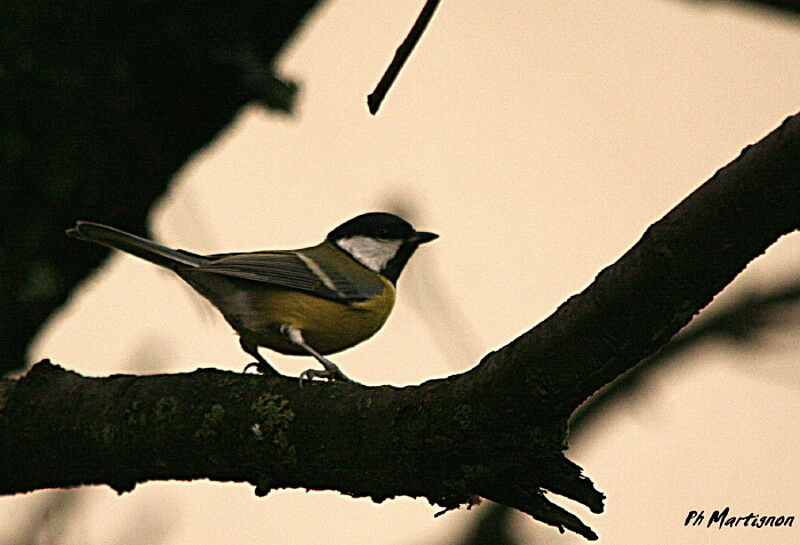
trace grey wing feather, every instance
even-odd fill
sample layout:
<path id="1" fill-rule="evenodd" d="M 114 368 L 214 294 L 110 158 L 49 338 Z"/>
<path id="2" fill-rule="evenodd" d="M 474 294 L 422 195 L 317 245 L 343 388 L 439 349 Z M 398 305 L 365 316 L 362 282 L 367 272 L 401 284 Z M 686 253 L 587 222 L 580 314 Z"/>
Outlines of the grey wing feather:
<path id="1" fill-rule="evenodd" d="M 192 269 L 196 272 L 205 272 L 271 284 L 310 293 L 326 299 L 343 302 L 353 302 L 367 299 L 370 295 L 361 293 L 357 287 L 341 275 L 329 275 L 327 282 L 321 278 L 300 258 L 293 252 L 270 252 L 266 253 L 224 254 L 207 257 L 219 259 Z"/>

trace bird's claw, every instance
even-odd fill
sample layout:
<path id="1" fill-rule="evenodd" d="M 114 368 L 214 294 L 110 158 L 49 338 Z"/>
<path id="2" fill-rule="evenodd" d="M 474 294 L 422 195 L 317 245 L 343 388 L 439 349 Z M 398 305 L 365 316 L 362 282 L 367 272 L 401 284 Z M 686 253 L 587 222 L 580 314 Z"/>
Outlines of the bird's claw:
<path id="1" fill-rule="evenodd" d="M 279 374 L 269 363 L 265 362 L 259 362 L 255 361 L 257 362 L 252 362 L 246 365 L 241 373 L 246 373 L 251 368 L 255 368 L 257 372 L 261 374 L 272 375 L 277 375 Z"/>
<path id="2" fill-rule="evenodd" d="M 331 364 L 333 367 L 327 367 L 323 370 L 310 369 L 303 372 L 299 377 L 300 388 L 303 388 L 303 380 L 311 380 L 315 378 L 323 378 L 331 381 L 354 382 L 341 372 L 337 366 Z"/>

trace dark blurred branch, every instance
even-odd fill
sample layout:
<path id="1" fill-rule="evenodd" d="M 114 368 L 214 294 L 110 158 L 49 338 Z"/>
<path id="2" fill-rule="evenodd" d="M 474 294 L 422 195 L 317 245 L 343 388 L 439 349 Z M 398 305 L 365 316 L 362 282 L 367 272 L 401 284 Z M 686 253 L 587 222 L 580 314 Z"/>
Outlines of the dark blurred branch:
<path id="1" fill-rule="evenodd" d="M 380 107 L 387 93 L 411 54 L 433 16 L 440 0 L 427 0 L 422 10 L 406 38 L 397 49 L 389 66 L 374 90 L 367 98 L 368 108 L 371 114 L 376 114 Z"/>
<path id="2" fill-rule="evenodd" d="M 703 341 L 724 341 L 740 344 L 753 344 L 758 342 L 763 334 L 781 323 L 778 316 L 786 307 L 800 303 L 800 281 L 763 292 L 748 291 L 742 294 L 726 307 L 715 309 L 711 315 L 691 325 L 679 334 L 654 355 L 646 359 L 610 384 L 597 392 L 575 411 L 570 422 L 570 430 L 573 437 L 579 436 L 595 417 L 608 412 L 611 406 L 640 393 L 641 387 L 651 374 L 675 359 L 679 354 L 695 347 Z"/>
<path id="3" fill-rule="evenodd" d="M 789 14 L 795 17 L 800 16 L 800 2 L 793 0 L 748 0 L 758 5 L 774 9 L 785 14 Z M 740 0 L 732 0 L 736 2 Z"/>
<path id="4" fill-rule="evenodd" d="M 8 545 L 57 545 L 64 541 L 66 532 L 75 514 L 80 508 L 80 493 L 75 490 L 60 490 L 51 492 L 39 506 L 32 513 L 27 515 L 24 526 L 15 529 L 13 536 L 8 536 L 4 542 Z"/>
<path id="5" fill-rule="evenodd" d="M 425 259 L 417 258 L 414 265 L 408 273 L 404 273 L 406 286 L 404 290 L 407 298 L 416 308 L 443 356 L 450 362 L 451 369 L 460 369 L 464 363 L 478 357 L 480 353 L 480 337 L 458 300 L 450 290 L 449 286 L 430 253 L 426 253 Z M 419 207 L 407 193 L 386 198 L 378 203 L 377 209 L 388 211 L 408 220 L 412 225 L 423 223 Z"/>
<path id="6" fill-rule="evenodd" d="M 464 537 L 456 542 L 455 545 L 522 545 L 514 536 L 510 526 L 515 511 L 497 503 L 488 502 L 479 509 L 469 528 L 464 533 Z"/>
<path id="7" fill-rule="evenodd" d="M 59 0 L 7 0 L 0 7 L 0 204 L 0 375 L 25 366 L 27 345 L 51 313 L 64 302 L 75 285 L 95 268 L 108 253 L 105 249 L 77 244 L 63 236 L 64 229 L 77 219 L 90 218 L 137 232 L 146 232 L 145 221 L 153 203 L 163 194 L 175 172 L 228 125 L 243 105 L 254 102 L 279 111 L 290 110 L 297 85 L 280 79 L 274 70 L 275 58 L 318 1 L 314 0 L 282 0 L 270 2 L 203 0 L 186 3 L 172 3 L 87 0 L 76 4 Z"/>
<path id="8" fill-rule="evenodd" d="M 787 15 L 793 18 L 800 17 L 800 1 L 794 0 L 689 0 L 693 3 L 698 4 L 708 5 L 724 3 L 740 5 L 744 7 L 753 7 L 753 6 L 766 8 L 774 11 L 780 14 Z"/>

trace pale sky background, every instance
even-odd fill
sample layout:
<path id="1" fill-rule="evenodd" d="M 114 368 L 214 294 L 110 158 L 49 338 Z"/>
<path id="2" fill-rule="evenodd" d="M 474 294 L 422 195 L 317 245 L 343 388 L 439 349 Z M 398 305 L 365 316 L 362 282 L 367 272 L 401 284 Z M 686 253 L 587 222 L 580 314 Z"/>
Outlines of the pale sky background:
<path id="1" fill-rule="evenodd" d="M 281 60 L 281 72 L 303 83 L 297 114 L 287 118 L 248 107 L 218 141 L 188 164 L 153 216 L 155 234 L 167 244 L 203 252 L 301 247 L 319 242 L 328 230 L 353 216 L 404 198 L 417 206 L 416 228 L 438 232 L 442 238 L 418 251 L 399 285 L 399 302 L 387 325 L 375 338 L 333 358 L 351 378 L 367 384 L 413 384 L 469 369 L 485 354 L 538 323 L 632 245 L 650 225 L 728 161 L 800 109 L 800 20 L 781 19 L 766 12 L 672 0 L 585 2 L 444 2 L 376 118 L 368 115 L 365 101 L 423 2 L 335 0 L 317 12 Z M 567 452 L 608 496 L 606 513 L 598 516 L 571 502 L 563 502 L 601 535 L 601 544 L 731 544 L 800 543 L 800 521 L 792 529 L 714 529 L 683 527 L 688 511 L 730 508 L 734 514 L 800 515 L 800 352 L 796 315 L 759 350 L 705 345 L 662 374 L 646 396 L 607 415 Z M 121 497 L 104 486 L 85 490 L 85 508 L 62 545 L 113 543 L 148 516 L 168 528 L 165 538 L 143 535 L 125 543 L 201 544 L 443 544 L 473 516 L 465 510 L 434 519 L 435 509 L 422 500 L 400 499 L 379 505 L 329 492 L 280 491 L 258 499 L 249 485 L 197 483 L 148 483 Z M 212 366 L 239 371 L 249 361 L 226 323 L 177 278 L 141 260 L 116 254 L 52 322 L 31 352 L 34 360 L 45 357 L 81 373 L 100 376 L 131 370 L 134 361 L 144 361 L 151 371 L 177 372 Z M 754 263 L 720 297 L 790 279 L 800 271 L 800 241 L 796 235 L 782 240 Z M 444 356 L 423 317 L 437 310 L 416 301 L 434 290 L 452 295 L 467 321 L 471 344 L 450 343 L 450 357 Z M 0 499 L 0 543 L 48 493 Z M 587 542 L 520 516 L 516 527 L 521 536 L 543 536 L 537 543 L 567 545 Z M 297 375 L 313 360 L 264 354 L 283 371 Z M 458 338 L 462 333 L 437 328 L 436 336 Z"/>

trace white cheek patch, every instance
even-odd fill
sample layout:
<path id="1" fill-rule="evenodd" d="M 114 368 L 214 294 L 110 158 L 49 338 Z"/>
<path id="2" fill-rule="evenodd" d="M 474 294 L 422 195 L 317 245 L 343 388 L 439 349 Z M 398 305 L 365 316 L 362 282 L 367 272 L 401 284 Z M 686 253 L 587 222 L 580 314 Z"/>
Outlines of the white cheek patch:
<path id="1" fill-rule="evenodd" d="M 378 239 L 362 236 L 352 236 L 354 237 L 343 238 L 336 241 L 339 247 L 348 253 L 359 262 L 368 268 L 376 272 L 381 272 L 386 266 L 395 256 L 402 245 L 403 241 L 399 240 Z"/>

